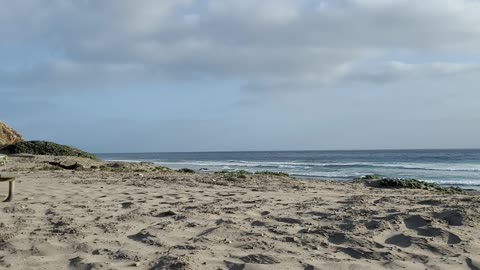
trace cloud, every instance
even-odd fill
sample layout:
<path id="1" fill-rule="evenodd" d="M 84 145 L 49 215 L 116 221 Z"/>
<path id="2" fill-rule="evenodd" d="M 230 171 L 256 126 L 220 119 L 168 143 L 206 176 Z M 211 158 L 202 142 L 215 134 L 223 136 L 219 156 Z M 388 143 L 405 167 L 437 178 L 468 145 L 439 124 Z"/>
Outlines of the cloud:
<path id="1" fill-rule="evenodd" d="M 464 55 L 476 61 L 480 44 L 480 2 L 475 0 L 343 0 L 339 1 L 283 0 L 256 1 L 252 0 L 172 0 L 154 1 L 103 0 L 95 1 L 59 0 L 45 1 L 37 0 L 9 1 L 3 0 L 0 12 L 0 34 L 3 43 L 0 47 L 0 56 L 15 55 L 14 60 L 0 65 L 0 93 L 14 89 L 44 92 L 86 89 L 119 88 L 130 86 L 153 85 L 168 82 L 204 80 L 233 80 L 243 82 L 246 90 L 286 90 L 348 84 L 352 82 L 384 83 L 407 79 L 435 78 L 479 71 L 478 66 L 464 61 L 444 61 L 445 55 Z M 425 51 L 433 55 L 428 61 L 416 63 Z M 397 51 L 407 52 L 398 60 L 394 55 Z"/>
<path id="2" fill-rule="evenodd" d="M 438 79 L 453 76 L 457 76 L 475 74 L 480 74 L 480 64 L 460 63 L 452 63 L 436 62 L 424 64 L 411 64 L 397 61 L 393 61 L 375 67 L 351 69 L 343 75 L 342 79 L 346 81 L 375 83 L 379 84 L 383 83 L 416 80 Z"/>

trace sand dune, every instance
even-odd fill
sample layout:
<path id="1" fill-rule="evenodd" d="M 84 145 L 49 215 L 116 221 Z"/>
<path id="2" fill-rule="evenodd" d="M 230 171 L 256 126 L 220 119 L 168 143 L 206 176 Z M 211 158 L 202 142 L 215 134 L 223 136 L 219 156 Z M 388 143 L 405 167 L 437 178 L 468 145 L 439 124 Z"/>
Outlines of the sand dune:
<path id="1" fill-rule="evenodd" d="M 59 159 L 51 157 L 10 158 L 9 173 L 18 175 L 16 198 L 13 202 L 0 204 L 0 268 L 13 269 L 225 269 L 233 270 L 254 269 L 480 269 L 480 198 L 478 194 L 450 195 L 428 191 L 379 189 L 367 187 L 360 183 L 343 183 L 324 181 L 302 181 L 283 177 L 249 176 L 245 179 L 226 179 L 219 175 L 209 174 L 192 174 L 160 171 L 148 164 L 118 164 L 101 167 L 105 163 L 80 159 L 60 159 L 65 163 L 79 161 L 86 170 L 58 170 L 45 162 Z M 7 187 L 2 185 L 0 191 L 5 194 Z"/>

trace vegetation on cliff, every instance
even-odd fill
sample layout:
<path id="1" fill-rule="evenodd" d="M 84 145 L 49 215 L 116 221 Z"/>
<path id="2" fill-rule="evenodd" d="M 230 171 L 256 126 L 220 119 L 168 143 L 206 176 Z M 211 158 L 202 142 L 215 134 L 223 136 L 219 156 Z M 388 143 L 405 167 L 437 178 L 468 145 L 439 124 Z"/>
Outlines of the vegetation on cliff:
<path id="1" fill-rule="evenodd" d="M 50 142 L 42 141 L 25 141 L 9 145 L 1 149 L 0 153 L 9 154 L 17 154 L 22 153 L 36 155 L 41 155 L 64 156 L 70 156 L 87 158 L 92 159 L 97 159 L 95 155 L 85 152 L 75 148 Z"/>

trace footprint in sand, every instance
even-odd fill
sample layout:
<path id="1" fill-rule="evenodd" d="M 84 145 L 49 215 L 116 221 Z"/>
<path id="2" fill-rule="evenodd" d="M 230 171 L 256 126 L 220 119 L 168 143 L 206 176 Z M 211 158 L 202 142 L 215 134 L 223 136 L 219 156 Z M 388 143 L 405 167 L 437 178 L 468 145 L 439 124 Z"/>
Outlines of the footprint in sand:
<path id="1" fill-rule="evenodd" d="M 99 269 L 100 269 L 104 268 L 104 264 L 100 263 L 87 263 L 83 258 L 79 257 L 75 257 L 71 259 L 70 258 L 69 263 L 70 269 L 79 270 Z"/>
<path id="2" fill-rule="evenodd" d="M 442 212 L 435 214 L 435 217 L 443 220 L 447 221 L 449 225 L 454 226 L 463 226 L 465 222 L 465 217 L 466 213 L 460 209 L 455 209 L 451 210 L 446 210 Z"/>
<path id="3" fill-rule="evenodd" d="M 404 222 L 405 224 L 408 229 L 417 229 L 417 228 L 429 225 L 432 223 L 432 220 L 425 217 L 423 217 L 419 215 L 414 215 L 404 219 Z"/>
<path id="4" fill-rule="evenodd" d="M 407 228 L 416 231 L 418 235 L 426 237 L 430 237 L 439 239 L 449 244 L 458 244 L 463 241 L 456 235 L 448 231 L 438 228 L 431 226 L 432 220 L 418 215 L 414 215 L 405 219 L 404 222 Z"/>
<path id="5" fill-rule="evenodd" d="M 435 255 L 444 256 L 454 256 L 455 254 L 451 251 L 440 246 L 433 244 L 429 243 L 427 239 L 423 238 L 410 236 L 403 234 L 398 234 L 386 239 L 385 242 L 386 244 L 393 245 L 404 248 L 407 248 L 415 246 L 425 251 L 429 251 Z"/>
<path id="6" fill-rule="evenodd" d="M 426 227 L 424 228 L 419 228 L 417 229 L 417 233 L 422 236 L 429 237 L 433 237 L 440 238 L 448 244 L 458 244 L 462 242 L 462 240 L 456 235 L 445 230 L 433 227 Z"/>

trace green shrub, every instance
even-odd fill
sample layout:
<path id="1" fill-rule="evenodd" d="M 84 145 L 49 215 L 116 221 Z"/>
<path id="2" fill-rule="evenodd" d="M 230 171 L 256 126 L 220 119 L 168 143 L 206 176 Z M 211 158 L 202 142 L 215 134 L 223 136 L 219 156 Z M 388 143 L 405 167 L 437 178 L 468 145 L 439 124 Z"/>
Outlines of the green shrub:
<path id="1" fill-rule="evenodd" d="M 167 167 L 161 166 L 156 166 L 156 170 L 159 171 L 164 171 L 162 172 L 171 171 L 173 170 Z"/>
<path id="2" fill-rule="evenodd" d="M 183 169 L 178 169 L 177 172 L 184 173 L 195 173 L 195 171 L 191 169 L 187 168 L 181 168 Z"/>
<path id="3" fill-rule="evenodd" d="M 253 174 L 250 172 L 245 170 L 231 171 L 224 170 L 222 171 L 215 172 L 215 174 L 222 174 L 224 179 L 228 181 L 235 181 L 241 179 L 247 179 L 247 176 Z"/>
<path id="4" fill-rule="evenodd" d="M 87 158 L 95 160 L 97 159 L 95 155 L 82 151 L 78 149 L 63 145 L 57 144 L 52 142 L 40 141 L 24 141 L 26 142 L 21 142 L 7 146 L 1 150 L 2 153 L 11 154 L 17 154 L 22 153 L 26 154 L 39 155 L 65 156 L 71 156 L 78 157 Z"/>

